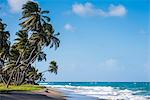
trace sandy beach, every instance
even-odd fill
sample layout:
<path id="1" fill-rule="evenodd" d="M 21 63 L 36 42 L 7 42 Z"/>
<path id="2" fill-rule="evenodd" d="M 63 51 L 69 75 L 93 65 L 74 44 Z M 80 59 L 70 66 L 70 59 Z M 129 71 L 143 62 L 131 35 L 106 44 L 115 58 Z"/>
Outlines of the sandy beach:
<path id="1" fill-rule="evenodd" d="M 63 93 L 60 92 L 53 89 L 47 88 L 46 89 L 41 91 L 27 92 L 18 91 L 14 91 L 7 93 L 0 93 L 0 100 L 66 100 L 66 98 L 63 94 Z"/>

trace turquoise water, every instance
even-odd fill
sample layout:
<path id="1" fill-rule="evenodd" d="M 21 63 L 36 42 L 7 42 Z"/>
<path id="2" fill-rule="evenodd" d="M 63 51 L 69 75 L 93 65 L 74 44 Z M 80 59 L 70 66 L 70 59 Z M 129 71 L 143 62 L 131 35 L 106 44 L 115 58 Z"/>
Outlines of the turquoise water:
<path id="1" fill-rule="evenodd" d="M 39 83 L 43 85 L 52 87 L 62 89 L 60 90 L 68 91 L 72 93 L 83 95 L 84 95 L 92 97 L 96 97 L 100 99 L 106 99 L 110 98 L 114 100 L 118 99 L 133 100 L 150 100 L 150 82 L 46 82 L 42 83 Z"/>

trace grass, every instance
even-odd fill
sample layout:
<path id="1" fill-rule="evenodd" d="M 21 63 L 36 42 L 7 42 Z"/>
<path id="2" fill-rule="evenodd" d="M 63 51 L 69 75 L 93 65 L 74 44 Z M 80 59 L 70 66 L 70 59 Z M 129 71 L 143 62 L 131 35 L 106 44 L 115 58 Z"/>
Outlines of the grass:
<path id="1" fill-rule="evenodd" d="M 45 87 L 37 85 L 32 85 L 28 84 L 19 86 L 11 85 L 10 84 L 9 88 L 6 88 L 6 86 L 2 84 L 0 84 L 0 92 L 4 92 L 15 91 L 38 91 L 44 89 Z"/>

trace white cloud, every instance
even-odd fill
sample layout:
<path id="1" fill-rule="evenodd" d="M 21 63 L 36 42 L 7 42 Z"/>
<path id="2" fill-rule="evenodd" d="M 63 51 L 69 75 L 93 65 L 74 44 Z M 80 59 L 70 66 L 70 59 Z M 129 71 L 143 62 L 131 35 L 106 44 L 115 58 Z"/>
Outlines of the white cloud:
<path id="1" fill-rule="evenodd" d="M 127 12 L 126 8 L 122 5 L 120 5 L 116 6 L 112 4 L 109 6 L 108 16 L 124 16 Z"/>
<path id="2" fill-rule="evenodd" d="M 74 4 L 72 7 L 72 11 L 77 14 L 82 16 L 87 15 L 93 15 L 95 11 L 95 10 L 92 4 L 87 2 L 88 3 L 82 4 Z"/>
<path id="3" fill-rule="evenodd" d="M 84 4 L 78 3 L 80 4 L 77 3 L 73 5 L 72 6 L 72 11 L 76 14 L 82 16 L 124 16 L 127 12 L 126 8 L 122 5 L 121 4 L 117 5 L 110 4 L 108 8 L 108 11 L 105 11 L 99 8 L 95 8 L 93 4 L 88 2 Z"/>
<path id="4" fill-rule="evenodd" d="M 75 29 L 72 25 L 67 23 L 67 24 L 64 25 L 64 29 L 68 31 L 74 31 Z"/>
<path id="5" fill-rule="evenodd" d="M 16 12 L 20 12 L 21 11 L 22 5 L 25 4 L 27 1 L 31 1 L 31 0 L 7 0 L 12 12 L 16 13 Z M 34 1 L 32 0 L 32 1 Z"/>

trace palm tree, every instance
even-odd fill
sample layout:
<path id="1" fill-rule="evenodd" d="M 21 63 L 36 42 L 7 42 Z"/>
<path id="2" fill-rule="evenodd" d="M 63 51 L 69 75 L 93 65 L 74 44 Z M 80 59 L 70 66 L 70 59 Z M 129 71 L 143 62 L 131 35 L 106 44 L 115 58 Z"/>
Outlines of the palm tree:
<path id="1" fill-rule="evenodd" d="M 51 73 L 57 74 L 58 69 L 58 65 L 57 65 L 56 61 L 52 61 L 48 64 L 50 64 L 48 70 L 46 70 L 40 73 L 50 72 Z"/>
<path id="2" fill-rule="evenodd" d="M 51 61 L 49 67 L 49 71 L 48 69 L 49 72 L 57 74 L 58 68 L 58 66 L 56 62 L 55 61 Z"/>
<path id="3" fill-rule="evenodd" d="M 20 24 L 22 28 L 28 31 L 30 31 L 31 35 L 30 40 L 29 38 L 30 45 L 31 43 L 30 47 L 32 47 L 32 51 L 31 49 L 30 54 L 27 60 L 25 60 L 29 63 L 33 63 L 38 57 L 38 60 L 41 60 L 41 57 L 45 59 L 46 57 L 46 56 L 42 51 L 45 46 L 49 46 L 51 47 L 55 46 L 55 48 L 59 47 L 59 43 L 60 43 L 59 39 L 56 37 L 60 34 L 54 34 L 54 30 L 51 24 L 50 23 L 50 17 L 43 15 L 49 13 L 49 11 L 42 11 L 40 7 L 39 7 L 37 3 L 30 1 L 23 5 L 23 10 L 22 15 L 24 16 L 20 19 L 24 21 Z M 41 55 L 42 53 L 42 57 Z"/>
<path id="4" fill-rule="evenodd" d="M 50 22 L 50 18 L 44 15 L 45 14 L 49 13 L 49 11 L 42 11 L 38 4 L 34 2 L 30 1 L 29 1 L 25 4 L 24 4 L 22 9 L 23 9 L 22 15 L 24 16 L 20 19 L 23 20 L 21 19 L 26 19 L 19 25 L 21 25 L 23 29 L 30 31 L 30 30 L 33 31 L 41 31 L 42 29 L 41 24 L 42 26 L 42 23 Z"/>
<path id="5" fill-rule="evenodd" d="M 39 81 L 45 81 L 47 79 L 43 78 L 45 72 L 49 72 L 52 73 L 57 74 L 58 69 L 58 65 L 57 65 L 56 61 L 52 61 L 48 64 L 50 64 L 48 69 L 39 73 L 38 76 Z"/>
<path id="6" fill-rule="evenodd" d="M 20 26 L 23 28 L 15 35 L 19 36 L 14 40 L 16 40 L 14 44 L 10 46 L 5 44 L 9 44 L 8 38 L 9 36 L 9 32 L 5 31 L 6 39 L 1 39 L 1 37 L 4 37 L 0 32 L 0 48 L 2 47 L 4 48 L 3 52 L 0 50 L 0 56 L 1 56 L 6 59 L 7 56 L 4 56 L 4 54 L 10 54 L 9 55 L 9 62 L 7 62 L 6 67 L 7 76 L 9 76 L 9 80 L 7 77 L 7 88 L 9 85 L 11 81 L 12 83 L 13 79 L 16 79 L 16 82 L 20 84 L 27 79 L 29 79 L 32 77 L 28 77 L 27 72 L 28 74 L 31 70 L 30 69 L 33 63 L 37 60 L 39 61 L 46 60 L 46 55 L 43 50 L 46 47 L 50 46 L 50 48 L 55 47 L 56 50 L 59 47 L 60 41 L 57 37 L 59 34 L 60 33 L 55 34 L 54 31 L 53 27 L 50 22 L 50 18 L 44 14 L 49 14 L 49 11 L 42 11 L 42 10 L 36 2 L 28 1 L 27 3 L 23 5 L 22 12 L 22 16 Z M 50 64 L 49 70 L 47 71 L 57 74 L 57 71 L 58 67 L 55 61 L 52 61 Z M 4 29 L 2 24 L 0 27 L 1 28 L 0 31 L 3 30 L 3 34 L 4 33 Z M 6 50 L 6 47 L 9 47 L 8 50 Z M 3 55 L 1 55 L 1 51 L 3 54 Z M 5 52 L 7 51 L 7 53 L 4 53 L 5 50 Z M 34 72 L 38 73 L 35 71 L 34 71 Z M 20 82 L 17 81 L 20 80 Z M 7 39 L 7 43 L 6 41 Z"/>
<path id="7" fill-rule="evenodd" d="M 7 59 L 9 55 L 10 43 L 9 39 L 10 35 L 8 31 L 5 31 L 5 29 L 7 25 L 3 23 L 1 19 L 0 20 L 0 49 L 1 47 L 0 52 L 0 58 L 4 60 L 6 60 Z"/>
<path id="8" fill-rule="evenodd" d="M 23 52 L 26 48 L 27 50 L 28 40 L 28 35 L 26 30 L 21 30 L 15 34 L 18 36 L 15 40 L 16 42 L 14 45 L 17 47 L 15 48 L 21 51 L 19 52 Z"/>
<path id="9" fill-rule="evenodd" d="M 5 75 L 4 71 L 3 73 L 3 68 L 6 60 L 8 60 L 8 59 L 10 55 L 9 56 L 10 43 L 9 39 L 10 35 L 8 31 L 5 31 L 7 25 L 2 22 L 2 19 L 0 19 L 0 77 L 3 83 L 6 84 L 5 78 L 7 77 L 4 77 Z"/>
<path id="10" fill-rule="evenodd" d="M 39 7 L 37 3 L 30 1 L 28 1 L 25 5 L 24 3 L 22 10 L 23 10 L 22 15 L 23 17 L 20 19 L 24 21 L 21 23 L 20 24 L 22 28 L 23 29 L 29 31 L 33 31 L 32 35 L 31 36 L 32 39 L 31 40 L 34 46 L 34 44 L 36 44 L 41 46 L 46 44 L 46 46 L 49 46 L 51 43 L 51 48 L 54 45 L 57 47 L 55 48 L 59 47 L 59 43 L 60 43 L 59 39 L 56 37 L 60 34 L 54 34 L 54 30 L 51 24 L 50 23 L 50 18 L 44 14 L 48 14 L 50 12 L 48 11 L 42 11 L 40 7 Z"/>

